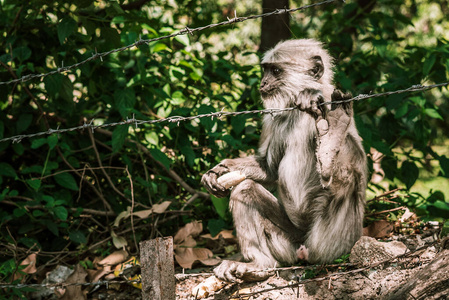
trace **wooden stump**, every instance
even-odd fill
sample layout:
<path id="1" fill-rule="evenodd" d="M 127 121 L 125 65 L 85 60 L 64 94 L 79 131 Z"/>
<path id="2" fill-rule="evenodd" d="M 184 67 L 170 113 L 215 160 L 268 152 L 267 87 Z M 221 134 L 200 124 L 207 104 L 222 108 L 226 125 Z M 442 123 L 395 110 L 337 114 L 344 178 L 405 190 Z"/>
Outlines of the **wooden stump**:
<path id="1" fill-rule="evenodd" d="M 174 271 L 173 248 L 173 237 L 165 237 L 163 238 L 158 238 L 148 241 L 144 241 L 140 242 L 140 254 L 142 285 L 142 299 L 167 300 L 175 299 L 175 280 Z"/>

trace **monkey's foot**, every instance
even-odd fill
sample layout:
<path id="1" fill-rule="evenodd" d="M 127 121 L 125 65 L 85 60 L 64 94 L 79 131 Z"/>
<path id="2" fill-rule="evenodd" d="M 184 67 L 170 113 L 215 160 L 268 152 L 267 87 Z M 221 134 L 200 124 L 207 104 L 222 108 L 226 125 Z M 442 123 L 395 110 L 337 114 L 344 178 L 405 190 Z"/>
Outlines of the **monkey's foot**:
<path id="1" fill-rule="evenodd" d="M 296 251 L 297 257 L 301 260 L 307 261 L 308 260 L 309 252 L 307 248 L 303 245 L 301 245 Z"/>
<path id="2" fill-rule="evenodd" d="M 331 111 L 327 111 L 326 119 L 321 118 L 317 119 L 316 125 L 318 133 L 318 146 L 317 150 L 318 168 L 321 175 L 321 182 L 323 187 L 326 187 L 330 185 L 332 180 L 333 166 L 336 157 L 340 150 L 341 145 L 344 141 L 346 137 L 348 127 L 351 121 L 351 118 L 342 106 L 339 106 Z"/>
<path id="3" fill-rule="evenodd" d="M 224 260 L 219 266 L 214 269 L 215 276 L 220 279 L 231 282 L 236 282 L 237 280 L 241 280 L 246 282 L 250 282 L 261 281 L 266 279 L 271 276 L 273 272 L 264 271 L 257 267 L 252 263 L 246 263 L 240 262 L 230 261 Z"/>

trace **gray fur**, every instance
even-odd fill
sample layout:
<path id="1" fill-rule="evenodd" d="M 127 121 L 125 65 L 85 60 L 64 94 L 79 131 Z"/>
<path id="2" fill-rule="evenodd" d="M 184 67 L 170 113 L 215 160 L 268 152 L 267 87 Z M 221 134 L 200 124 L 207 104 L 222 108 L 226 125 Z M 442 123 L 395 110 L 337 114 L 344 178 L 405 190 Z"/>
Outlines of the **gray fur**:
<path id="1" fill-rule="evenodd" d="M 248 263 L 225 262 L 214 271 L 219 278 L 233 281 L 237 278 L 253 280 L 264 279 L 265 273 L 255 278 L 247 275 L 253 270 L 295 263 L 300 258 L 306 257 L 311 263 L 328 263 L 349 251 L 361 235 L 367 174 L 366 157 L 352 117 L 352 105 L 338 106 L 331 112 L 330 107 L 318 109 L 315 101 L 330 101 L 335 97 L 345 97 L 332 86 L 332 59 L 319 42 L 312 40 L 290 40 L 281 43 L 265 54 L 261 65 L 265 67 L 265 73 L 261 83 L 262 100 L 266 108 L 299 106 L 301 110 L 265 116 L 258 153 L 253 157 L 226 159 L 203 176 L 202 182 L 210 192 L 222 198 L 229 193 L 215 181 L 218 177 L 228 172 L 238 170 L 245 174 L 247 179 L 233 188 L 230 198 L 230 205 L 242 254 Z M 329 125 L 328 131 L 319 132 L 315 123 L 324 118 Z M 276 189 L 277 199 L 271 192 Z M 327 146 L 336 144 L 330 151 Z"/>

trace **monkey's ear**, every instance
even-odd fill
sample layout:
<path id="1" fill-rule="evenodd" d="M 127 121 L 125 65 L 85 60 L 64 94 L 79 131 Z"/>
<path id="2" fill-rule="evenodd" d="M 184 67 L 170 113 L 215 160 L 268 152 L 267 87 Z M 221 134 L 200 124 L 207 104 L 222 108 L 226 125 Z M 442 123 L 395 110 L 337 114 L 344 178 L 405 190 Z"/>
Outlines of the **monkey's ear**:
<path id="1" fill-rule="evenodd" d="M 318 80 L 323 76 L 324 70 L 324 66 L 322 60 L 320 56 L 315 56 L 311 58 L 313 65 L 312 69 L 309 70 L 309 74 L 314 78 L 317 80 Z"/>

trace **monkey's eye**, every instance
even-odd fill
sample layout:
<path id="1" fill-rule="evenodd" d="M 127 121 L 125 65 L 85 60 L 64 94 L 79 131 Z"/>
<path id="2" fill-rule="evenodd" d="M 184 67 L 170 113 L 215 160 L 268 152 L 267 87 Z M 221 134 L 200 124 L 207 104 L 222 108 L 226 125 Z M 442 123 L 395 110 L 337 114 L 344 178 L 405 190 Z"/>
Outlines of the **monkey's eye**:
<path id="1" fill-rule="evenodd" d="M 273 75 L 277 76 L 277 75 L 281 74 L 282 70 L 281 69 L 277 67 L 273 67 L 272 70 Z"/>

